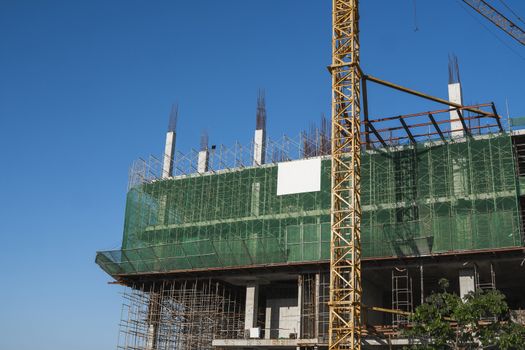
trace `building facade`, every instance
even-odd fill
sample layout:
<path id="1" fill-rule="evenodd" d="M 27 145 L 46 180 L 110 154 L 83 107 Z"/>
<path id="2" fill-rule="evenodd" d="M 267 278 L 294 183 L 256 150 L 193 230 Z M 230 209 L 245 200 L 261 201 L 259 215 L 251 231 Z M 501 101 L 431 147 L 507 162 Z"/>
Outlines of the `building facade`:
<path id="1" fill-rule="evenodd" d="M 96 263 L 118 282 L 129 287 L 125 297 L 119 348 L 126 349 L 320 349 L 327 346 L 330 242 L 330 155 L 329 138 L 322 127 L 295 140 L 288 138 L 276 141 L 265 138 L 265 121 L 258 121 L 254 141 L 247 147 L 202 146 L 199 151 L 176 155 L 172 144 L 162 160 L 153 158 L 136 162 L 131 170 L 121 250 L 97 252 Z M 396 120 L 389 121 L 390 139 L 383 129 L 369 135 L 377 141 L 363 145 L 362 166 L 362 207 L 363 290 L 365 305 L 410 312 L 438 287 L 439 278 L 448 278 L 452 291 L 462 295 L 475 290 L 496 288 L 504 292 L 511 309 L 525 309 L 525 297 L 521 291 L 525 282 L 523 227 L 525 137 L 496 125 L 480 123 L 481 117 L 465 116 L 467 128 L 459 131 L 438 121 L 433 132 L 417 133 L 421 123 L 413 122 L 409 128 L 392 126 Z M 397 332 L 408 321 L 405 315 L 367 310 L 365 314 L 365 347 L 394 347 L 408 344 Z M 392 136 L 392 129 L 400 133 Z"/>

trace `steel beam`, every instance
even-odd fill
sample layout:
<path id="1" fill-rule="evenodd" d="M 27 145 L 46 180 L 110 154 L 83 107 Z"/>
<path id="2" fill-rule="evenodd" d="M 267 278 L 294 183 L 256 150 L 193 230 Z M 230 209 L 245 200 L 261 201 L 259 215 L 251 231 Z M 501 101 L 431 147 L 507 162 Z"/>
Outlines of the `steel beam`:
<path id="1" fill-rule="evenodd" d="M 440 137 L 443 142 L 446 142 L 446 140 L 441 130 L 435 120 L 432 114 L 430 113 L 429 112 L 428 116 L 430 120 Z"/>
<path id="2" fill-rule="evenodd" d="M 362 82 L 362 95 L 363 107 L 363 111 L 365 130 L 365 137 L 366 147 L 367 149 L 370 147 L 369 122 L 368 103 L 367 84 L 366 79 L 363 75 Z"/>
<path id="3" fill-rule="evenodd" d="M 369 127 L 372 132 L 376 137 L 379 141 L 385 148 L 388 147 L 388 146 L 384 140 L 376 129 L 372 122 L 370 122 L 370 121 L 366 123 Z"/>
<path id="4" fill-rule="evenodd" d="M 494 103 L 492 101 L 491 105 L 492 111 L 493 109 L 494 118 L 495 118 L 499 128 L 502 133 L 504 131 L 501 122 L 501 120 L 498 114 Z"/>
<path id="5" fill-rule="evenodd" d="M 423 93 L 383 80 L 369 75 L 367 75 L 366 79 L 375 83 L 395 89 L 401 91 L 423 98 L 439 103 L 451 106 L 460 109 L 465 108 L 462 105 Z M 477 109 L 471 108 L 466 108 L 464 109 L 475 113 L 489 116 L 491 114 Z"/>
<path id="6" fill-rule="evenodd" d="M 399 119 L 402 125 L 406 132 L 408 137 L 413 145 L 417 144 L 416 143 L 416 141 L 408 126 L 404 120 L 405 119 L 401 118 Z"/>

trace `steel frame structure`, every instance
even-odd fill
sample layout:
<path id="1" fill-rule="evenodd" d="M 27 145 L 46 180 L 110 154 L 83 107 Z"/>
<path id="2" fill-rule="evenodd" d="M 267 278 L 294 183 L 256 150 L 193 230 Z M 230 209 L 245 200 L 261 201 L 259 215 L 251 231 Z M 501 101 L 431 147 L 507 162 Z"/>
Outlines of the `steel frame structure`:
<path id="1" fill-rule="evenodd" d="M 360 86 L 362 75 L 359 64 L 360 60 L 359 21 L 358 0 L 333 0 L 332 17 L 333 21 L 332 54 L 332 63 L 329 68 L 332 75 L 332 94 L 331 201 L 330 287 L 329 349 L 361 349 L 361 341 L 362 323 L 361 319 L 362 297 L 361 272 L 361 233 L 360 229 L 362 216 L 360 196 L 361 178 L 360 169 L 361 165 L 360 104 Z"/>

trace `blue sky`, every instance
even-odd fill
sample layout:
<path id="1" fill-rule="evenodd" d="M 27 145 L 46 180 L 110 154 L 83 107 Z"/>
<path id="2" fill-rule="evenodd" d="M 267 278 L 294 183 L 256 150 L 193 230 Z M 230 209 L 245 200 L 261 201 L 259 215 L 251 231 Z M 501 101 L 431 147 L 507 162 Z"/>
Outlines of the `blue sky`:
<path id="1" fill-rule="evenodd" d="M 111 279 L 93 263 L 96 250 L 119 248 L 121 238 L 128 168 L 133 159 L 161 153 L 170 105 L 177 101 L 180 107 L 178 150 L 186 150 L 197 146 L 202 127 L 208 129 L 211 143 L 248 142 L 253 130 L 257 88 L 266 88 L 269 135 L 296 134 L 330 110 L 330 78 L 325 67 L 330 63 L 330 0 L 209 0 L 197 1 L 95 0 L 0 0 L 0 218 L 1 241 L 0 268 L 1 277 L 0 349 L 115 349 L 121 300 L 117 286 L 107 284 Z M 459 57 L 466 103 L 494 101 L 504 115 L 506 99 L 512 116 L 525 116 L 524 80 L 525 76 L 525 50 L 472 11 L 461 6 L 457 0 L 418 0 L 415 19 L 412 0 L 362 0 L 362 66 L 367 73 L 442 97 L 446 97 L 448 55 L 453 52 Z M 377 87 L 371 90 L 371 113 L 376 116 L 416 112 L 438 106 Z M 525 1 L 506 0 L 519 13 L 525 16 Z M 419 30 L 414 32 L 416 18 Z"/>

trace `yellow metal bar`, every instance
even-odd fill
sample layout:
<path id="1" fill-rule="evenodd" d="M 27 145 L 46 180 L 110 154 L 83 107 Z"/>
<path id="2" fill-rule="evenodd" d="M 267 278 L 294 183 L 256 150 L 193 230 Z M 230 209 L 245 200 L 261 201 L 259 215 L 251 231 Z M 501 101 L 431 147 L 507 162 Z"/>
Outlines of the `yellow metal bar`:
<path id="1" fill-rule="evenodd" d="M 439 103 L 443 104 L 460 109 L 464 109 L 471 112 L 488 116 L 492 116 L 492 114 L 478 109 L 467 107 L 469 108 L 464 108 L 464 106 L 450 101 L 429 95 L 424 93 L 395 84 L 382 79 L 377 78 L 369 75 L 365 75 L 366 80 L 404 92 L 420 97 Z"/>
<path id="2" fill-rule="evenodd" d="M 393 309 L 378 307 L 365 307 L 367 310 L 385 313 L 398 314 L 408 316 L 412 316 L 413 314 L 413 313 L 405 311 Z"/>
<path id="3" fill-rule="evenodd" d="M 331 214 L 331 235 L 329 345 L 330 350 L 350 349 L 355 350 L 361 349 L 362 321 L 361 317 L 362 297 L 361 274 L 361 243 L 360 239 L 361 213 L 361 203 L 360 198 L 361 180 L 360 169 L 361 165 L 360 106 L 360 84 L 362 73 L 359 64 L 360 45 L 359 40 L 359 23 L 358 0 L 333 0 L 332 15 L 333 19 L 332 58 L 330 69 L 332 76 L 332 117 Z"/>
<path id="4" fill-rule="evenodd" d="M 385 313 L 398 314 L 407 316 L 411 316 L 415 314 L 414 313 L 400 310 L 384 308 L 380 307 L 368 307 L 363 305 L 363 308 L 366 308 L 367 310 Z M 449 317 L 443 317 L 444 320 L 452 322 L 456 322 L 453 318 Z"/>

